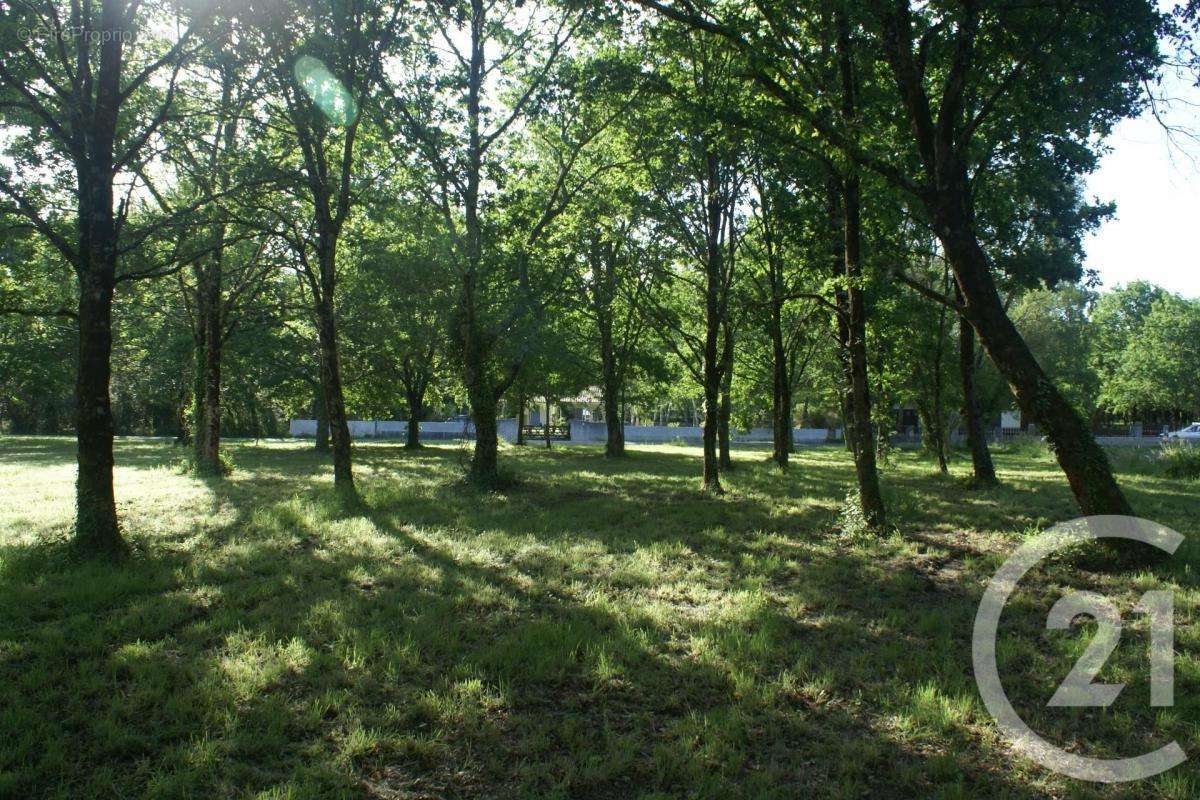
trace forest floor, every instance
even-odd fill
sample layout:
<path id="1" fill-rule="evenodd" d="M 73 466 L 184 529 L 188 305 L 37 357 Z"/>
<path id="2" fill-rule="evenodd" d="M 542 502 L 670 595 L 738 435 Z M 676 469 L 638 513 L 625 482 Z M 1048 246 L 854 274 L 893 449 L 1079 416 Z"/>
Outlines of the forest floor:
<path id="1" fill-rule="evenodd" d="M 958 457 L 946 478 L 915 454 L 895 453 L 883 476 L 896 532 L 878 539 L 842 531 L 837 520 L 854 475 L 847 454 L 836 448 L 803 450 L 786 476 L 771 468 L 763 451 L 739 451 L 723 498 L 698 494 L 699 452 L 687 447 L 638 447 L 617 463 L 588 448 L 504 450 L 514 485 L 501 493 L 481 494 L 460 480 L 468 451 L 454 444 L 412 452 L 384 443 L 355 449 L 362 502 L 349 508 L 333 495 L 328 463 L 301 443 L 233 441 L 227 449 L 236 469 L 228 480 L 201 481 L 181 473 L 182 450 L 162 441 L 118 440 L 118 505 L 135 554 L 121 567 L 74 561 L 64 545 L 72 517 L 73 443 L 67 439 L 2 437 L 0 441 L 0 797 L 747 798 L 1197 797 L 1200 781 L 1196 760 L 1140 784 L 1109 787 L 1061 778 L 1014 754 L 983 707 L 971 673 L 971 627 L 986 580 L 1026 536 L 1076 513 L 1064 481 L 1048 454 L 1030 448 L 997 454 L 1003 489 L 969 490 L 969 463 Z M 1097 575 L 1058 561 L 1027 576 L 1006 614 L 999 660 L 1009 695 L 1025 719 L 1048 740 L 1094 757 L 1135 756 L 1173 740 L 1200 756 L 1199 484 L 1165 479 L 1144 457 L 1120 456 L 1122 479 L 1138 513 L 1190 536 L 1169 564 L 1155 574 Z M 1099 679 L 1130 684 L 1110 709 L 1049 709 L 1046 701 L 1088 643 L 1087 631 L 1046 631 L 1046 613 L 1067 587 L 1089 587 L 1117 601 L 1126 616 L 1125 636 Z M 1129 611 L 1143 591 L 1176 588 L 1176 707 L 1150 709 L 1145 621 Z"/>

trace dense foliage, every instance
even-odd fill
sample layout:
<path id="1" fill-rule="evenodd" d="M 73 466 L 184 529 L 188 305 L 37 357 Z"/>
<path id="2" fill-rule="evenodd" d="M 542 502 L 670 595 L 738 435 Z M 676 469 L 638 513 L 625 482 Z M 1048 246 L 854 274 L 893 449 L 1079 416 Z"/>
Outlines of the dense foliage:
<path id="1" fill-rule="evenodd" d="M 943 469 L 953 429 L 967 431 L 978 482 L 994 481 L 984 431 L 1013 406 L 1045 433 L 1085 513 L 1130 511 L 1090 430 L 1094 422 L 1177 421 L 1200 409 L 1200 311 L 1196 303 L 1141 284 L 1097 295 L 1081 265 L 1082 240 L 1112 209 L 1085 201 L 1080 188 L 1114 123 L 1143 109 L 1147 80 L 1165 66 L 1160 41 L 1189 53 L 1195 6 L 1171 19 L 1146 0 L 1081 7 L 993 3 L 782 3 L 465 0 L 407 4 L 286 0 L 200 2 L 0 2 L 0 312 L 0 426 L 15 433 L 75 431 L 79 441 L 78 538 L 94 550 L 121 550 L 111 477 L 113 433 L 156 434 L 192 443 L 197 471 L 222 473 L 221 435 L 277 436 L 294 416 L 320 419 L 317 447 L 331 450 L 338 489 L 354 495 L 350 418 L 472 418 L 476 435 L 469 477 L 487 487 L 500 481 L 497 419 L 585 398 L 608 425 L 607 456 L 623 455 L 622 420 L 704 425 L 704 489 L 720 493 L 732 429 L 773 427 L 775 462 L 786 469 L 793 424 L 842 429 L 856 465 L 857 502 L 868 528 L 883 529 L 886 519 L 876 462 L 912 413 Z"/>

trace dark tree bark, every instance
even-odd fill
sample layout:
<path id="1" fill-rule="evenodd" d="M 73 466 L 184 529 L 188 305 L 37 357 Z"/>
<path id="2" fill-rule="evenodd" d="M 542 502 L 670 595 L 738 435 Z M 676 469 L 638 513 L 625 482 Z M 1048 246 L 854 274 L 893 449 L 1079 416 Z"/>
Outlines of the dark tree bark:
<path id="1" fill-rule="evenodd" d="M 406 449 L 420 449 L 422 446 L 420 438 L 420 423 L 424 415 L 423 397 L 409 393 L 407 398 L 409 414 L 406 436 Z"/>
<path id="2" fill-rule="evenodd" d="M 866 525 L 875 530 L 882 530 L 886 524 L 886 512 L 879 481 L 868 369 L 867 336 L 867 311 L 862 289 L 861 232 L 859 184 L 856 178 L 842 179 L 843 274 L 846 284 L 843 300 L 848 391 L 849 418 L 847 422 L 847 436 L 854 459 L 861 507 Z"/>
<path id="3" fill-rule="evenodd" d="M 192 446 L 194 463 L 198 466 L 202 458 L 205 405 L 204 401 L 205 383 L 206 348 L 204 339 L 207 328 L 201 316 L 201 309 L 197 303 L 193 328 L 193 355 L 191 434 L 188 441 Z M 195 270 L 198 285 L 201 278 L 198 264 Z"/>
<path id="4" fill-rule="evenodd" d="M 907 111 L 927 183 L 914 191 L 926 209 L 952 270 L 963 300 L 962 313 L 975 329 L 987 353 L 1009 385 L 1024 415 L 1044 430 L 1084 515 L 1132 515 L 1132 509 L 1116 481 L 1108 459 L 1083 420 L 1042 369 L 1007 314 L 996 287 L 989 260 L 977 237 L 973 208 L 973 197 L 966 159 L 972 132 L 977 129 L 978 120 L 964 120 L 965 97 L 974 68 L 974 40 L 978 32 L 979 7 L 966 7 L 966 18 L 956 25 L 954 59 L 946 76 L 941 106 L 935 117 L 922 83 L 921 66 L 914 57 L 909 5 L 902 2 L 881 15 L 887 57 Z"/>
<path id="5" fill-rule="evenodd" d="M 925 441 L 926 449 L 937 457 L 940 474 L 948 474 L 947 437 L 945 422 L 945 381 L 943 360 L 947 328 L 947 307 L 938 306 L 938 325 L 934 332 L 935 338 L 930 379 L 929 383 L 931 396 L 929 400 L 925 423 L 926 431 Z M 945 279 L 947 284 L 949 280 L 948 274 Z"/>
<path id="6" fill-rule="evenodd" d="M 734 338 L 731 324 L 727 321 L 723 326 L 722 357 L 721 361 L 722 367 L 720 411 L 718 439 L 719 449 L 719 463 L 722 470 L 732 470 L 730 427 L 732 414 L 731 388 L 734 362 Z"/>
<path id="7" fill-rule="evenodd" d="M 497 407 L 499 399 L 515 379 L 519 369 L 512 370 L 509 377 L 497 387 L 489 372 L 489 362 L 492 356 L 492 346 L 475 316 L 477 299 L 474 293 L 473 274 L 464 274 L 456 327 L 463 354 L 464 381 L 475 427 L 475 441 L 474 452 L 468 475 L 469 480 L 483 488 L 492 488 L 499 485 Z M 472 213 L 468 213 L 468 230 L 479 223 Z M 477 265 L 481 254 L 476 251 L 472 258 Z"/>
<path id="8" fill-rule="evenodd" d="M 85 211 L 81 208 L 83 264 L 79 272 L 78 328 L 79 332 L 78 367 L 76 384 L 77 482 L 75 541 L 86 552 L 115 557 L 126 550 L 118 525 L 113 484 L 113 421 L 110 400 L 112 331 L 111 320 L 115 275 L 116 245 L 111 216 L 111 178 L 95 177 L 102 185 L 89 194 L 89 206 L 99 194 L 100 202 Z M 107 207 L 101 204 L 106 193 L 109 201 Z"/>
<path id="9" fill-rule="evenodd" d="M 356 141 L 363 114 L 355 112 L 349 119 L 332 122 L 288 76 L 290 69 L 283 71 L 278 88 L 285 101 L 303 167 L 301 175 L 313 210 L 312 237 L 293 244 L 299 263 L 299 269 L 311 294 L 310 302 L 318 340 L 323 375 L 322 386 L 331 439 L 335 489 L 344 496 L 356 495 L 352 464 L 352 443 L 349 430 L 341 369 L 336 300 L 338 246 L 352 206 Z M 344 15 L 336 21 L 345 26 L 332 37 L 340 49 L 327 68 L 338 70 L 337 79 L 354 94 L 355 109 L 363 108 L 374 58 L 363 27 L 367 20 L 362 16 Z"/>
<path id="10" fill-rule="evenodd" d="M 404 357 L 400 370 L 400 377 L 404 386 L 409 418 L 406 435 L 406 449 L 421 449 L 419 425 L 425 414 L 425 400 L 432 378 L 436 344 L 419 352 L 415 360 L 410 352 Z"/>
<path id="11" fill-rule="evenodd" d="M 611 458 L 619 458 L 626 456 L 623 415 L 619 398 L 614 392 L 611 396 L 606 392 L 604 399 L 604 404 L 606 424 L 606 437 L 605 456 Z"/>
<path id="12" fill-rule="evenodd" d="M 314 403 L 314 408 L 317 424 L 315 439 L 315 450 L 320 453 L 327 453 L 331 450 L 329 417 L 326 408 L 326 404 L 324 384 L 324 371 L 323 366 L 320 371 L 322 376 L 321 380 L 316 389 Z"/>
<path id="13" fill-rule="evenodd" d="M 1007 381 L 1024 415 L 1044 429 L 1083 515 L 1132 515 L 1132 509 L 1114 477 L 1108 458 L 1081 417 L 1043 371 L 1003 308 L 991 271 L 991 265 L 980 244 L 971 210 L 973 196 L 966 163 L 975 137 L 1006 92 L 1004 83 L 976 109 L 974 117 L 967 116 L 968 98 L 981 87 L 971 81 L 979 69 L 974 48 L 984 4 L 963 4 L 947 49 L 952 55 L 942 77 L 926 75 L 927 48 L 915 42 L 910 2 L 873 4 L 882 31 L 881 48 L 898 88 L 898 97 L 907 115 L 924 181 L 911 180 L 908 172 L 878 160 L 856 145 L 854 125 L 838 131 L 826 120 L 805 110 L 809 99 L 798 101 L 771 71 L 751 58 L 751 73 L 770 95 L 778 97 L 830 142 L 862 167 L 872 169 L 924 207 L 947 256 L 963 299 L 962 312 L 977 333 L 987 353 Z M 725 37 L 753 55 L 755 45 L 734 28 L 701 16 L 689 7 L 678 7 L 651 0 L 636 1 L 693 27 Z M 930 102 L 930 88 L 940 85 L 942 97 L 936 106 Z M 1018 77 L 1023 63 L 1011 74 Z"/>
<path id="14" fill-rule="evenodd" d="M 192 441 L 191 430 L 189 423 L 189 414 L 191 410 L 191 390 L 184 381 L 181 387 L 179 401 L 176 406 L 176 444 L 183 446 L 190 446 Z"/>
<path id="15" fill-rule="evenodd" d="M 871 410 L 867 345 L 867 309 L 863 289 L 861 210 L 861 185 L 856 174 L 832 178 L 836 190 L 834 207 L 840 207 L 841 251 L 842 261 L 839 272 L 844 286 L 838 294 L 839 320 L 839 336 L 845 349 L 844 356 L 848 393 L 846 404 L 848 415 L 846 422 L 847 440 L 854 459 L 861 508 L 865 524 L 873 530 L 882 530 L 886 525 L 886 512 L 878 475 L 877 458 Z M 853 68 L 849 23 L 845 9 L 840 7 L 835 12 L 838 63 L 841 82 L 841 116 L 847 124 L 854 125 L 857 117 L 857 80 Z"/>
<path id="16" fill-rule="evenodd" d="M 973 233 L 958 214 L 948 212 L 938 218 L 939 235 L 955 273 L 964 301 L 964 314 L 978 333 L 990 357 L 1006 380 L 1026 418 L 1034 420 L 1045 433 L 1066 476 L 1083 514 L 1088 516 L 1109 514 L 1131 516 L 1133 512 L 1113 475 L 1107 455 L 1098 444 L 1081 416 L 1047 377 L 1005 311 L 991 276 L 989 262 Z"/>
<path id="17" fill-rule="evenodd" d="M 110 398 L 113 305 L 118 254 L 118 234 L 114 212 L 114 147 L 121 103 L 122 44 L 127 26 L 121 4 L 112 0 L 103 0 L 98 30 L 112 34 L 102 40 L 93 106 L 86 134 L 76 131 L 84 141 L 77 154 L 78 228 L 78 258 L 76 269 L 79 286 L 77 318 L 79 338 L 76 387 L 77 479 L 75 542 L 85 552 L 109 556 L 119 555 L 127 549 L 118 525 L 113 484 L 113 447 L 114 429 Z M 91 100 L 92 87 L 85 87 Z"/>
<path id="18" fill-rule="evenodd" d="M 332 264 L 322 263 L 322 282 L 326 284 L 322 299 L 316 303 L 317 329 L 325 375 L 323 385 L 326 413 L 328 417 L 334 465 L 334 486 L 341 492 L 353 492 L 355 488 L 352 471 L 351 439 L 348 426 L 340 368 L 337 331 L 331 299 L 334 291 Z M 328 258 L 332 262 L 332 253 Z"/>
<path id="19" fill-rule="evenodd" d="M 517 398 L 517 439 L 516 443 L 519 447 L 525 445 L 525 435 L 524 430 L 526 422 L 526 397 L 524 392 L 519 392 Z"/>
<path id="20" fill-rule="evenodd" d="M 196 264 L 195 315 L 196 379 L 194 425 L 194 458 L 196 471 L 201 475 L 218 476 L 224 472 L 220 457 L 221 417 L 222 356 L 225 339 L 225 304 L 223 294 L 224 269 L 227 229 L 223 221 L 212 222 L 214 241 L 213 253 Z M 222 84 L 218 118 L 208 161 L 208 174 L 199 176 L 209 193 L 226 192 L 230 187 L 229 166 L 222 160 L 234 152 L 237 132 L 237 116 L 233 108 L 233 89 L 236 75 L 231 63 L 222 64 Z"/>
<path id="21" fill-rule="evenodd" d="M 210 262 L 203 271 L 202 281 L 197 287 L 197 324 L 203 328 L 200 338 L 198 360 L 201 366 L 201 374 L 198 382 L 201 393 L 197 401 L 200 411 L 195 432 L 196 468 L 200 474 L 219 475 L 222 470 L 220 455 L 221 415 L 221 367 L 224 333 L 221 289 L 222 249 L 219 245 Z M 224 237 L 223 229 L 218 235 Z"/>
<path id="22" fill-rule="evenodd" d="M 720 345 L 721 326 L 724 320 L 722 297 L 725 267 L 720 237 L 724 221 L 724 211 L 719 191 L 720 178 L 718 157 L 711 151 L 705 155 L 705 179 L 707 194 L 705 201 L 705 332 L 703 345 L 702 384 L 704 400 L 703 445 L 703 466 L 702 483 L 704 490 L 719 494 L 723 492 L 719 477 L 720 469 L 717 440 L 720 421 L 721 358 Z"/>
<path id="23" fill-rule="evenodd" d="M 598 328 L 601 364 L 601 383 L 602 401 L 605 412 L 606 432 L 605 457 L 618 458 L 625 456 L 624 424 L 620 411 L 620 399 L 623 387 L 623 366 L 618 364 L 618 356 L 614 342 L 612 304 L 615 293 L 614 259 L 613 249 L 610 244 L 600 266 L 600 275 L 596 278 L 597 284 L 593 291 L 593 308 Z"/>
<path id="24" fill-rule="evenodd" d="M 550 450 L 552 445 L 551 438 L 551 424 L 550 420 L 551 414 L 551 399 L 548 394 L 545 398 L 544 442 L 545 448 Z"/>
<path id="25" fill-rule="evenodd" d="M 969 322 L 959 317 L 959 362 L 964 402 L 962 413 L 966 430 L 968 444 L 972 458 L 975 485 L 983 487 L 996 485 L 997 479 L 986 436 L 976 379 L 976 358 L 975 333 Z"/>
<path id="26" fill-rule="evenodd" d="M 792 429 L 792 394 L 787 355 L 783 339 L 782 320 L 782 304 L 773 301 L 769 319 L 768 330 L 772 345 L 773 404 L 772 409 L 773 439 L 773 460 L 783 471 L 789 468 L 789 454 L 793 452 Z"/>
<path id="27" fill-rule="evenodd" d="M 491 393 L 478 393 L 471 399 L 472 413 L 475 429 L 475 447 L 468 477 L 474 482 L 486 488 L 494 487 L 499 484 L 498 461 L 498 437 L 495 399 L 491 399 Z"/>
<path id="28" fill-rule="evenodd" d="M 765 287 L 762 287 L 766 305 L 764 320 L 767 338 L 771 343 L 773 460 L 780 469 L 786 471 L 789 466 L 789 458 L 794 449 L 792 430 L 792 396 L 793 362 L 789 354 L 784 329 L 784 309 L 789 298 L 786 271 L 777 235 L 776 202 L 770 180 L 760 170 L 755 177 L 760 206 L 761 232 L 766 264 Z"/>

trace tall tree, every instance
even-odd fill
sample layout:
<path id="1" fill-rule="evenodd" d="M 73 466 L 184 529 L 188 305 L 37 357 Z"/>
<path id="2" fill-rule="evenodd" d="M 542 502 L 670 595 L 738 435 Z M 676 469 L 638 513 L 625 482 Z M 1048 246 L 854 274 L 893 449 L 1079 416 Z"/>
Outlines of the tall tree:
<path id="1" fill-rule="evenodd" d="M 143 176 L 156 151 L 152 144 L 169 117 L 181 67 L 204 42 L 196 33 L 205 23 L 205 12 L 185 18 L 183 28 L 168 23 L 173 8 L 120 0 L 74 3 L 65 9 L 53 0 L 43 0 L 7 8 L 11 24 L 47 34 L 29 42 L 5 36 L 0 54 L 0 108 L 7 124 L 26 134 L 6 140 L 7 164 L 0 168 L 0 193 L 7 212 L 23 216 L 59 253 L 72 270 L 78 286 L 77 308 L 78 354 L 75 391 L 77 456 L 75 543 L 84 551 L 115 556 L 125 550 L 117 518 L 113 485 L 113 420 L 110 396 L 113 297 L 119 283 L 162 274 L 159 266 L 124 272 L 122 259 L 178 218 L 158 215 L 131 222 L 131 214 L 140 207 L 138 190 L 145 187 Z M 74 214 L 56 212 L 64 195 L 70 195 Z M 45 177 L 54 174 L 74 176 L 70 187 Z M 164 40 L 150 31 L 173 31 L 179 34 Z"/>
<path id="2" fill-rule="evenodd" d="M 276 208 L 260 208 L 259 212 L 279 217 L 277 228 L 296 256 L 296 267 L 306 286 L 318 342 L 323 406 L 329 422 L 336 489 L 351 495 L 355 491 L 339 342 L 337 299 L 339 245 L 351 211 L 356 178 L 356 150 L 363 118 L 362 107 L 376 74 L 381 52 L 386 49 L 397 26 L 398 12 L 366 0 L 345 4 L 328 0 L 282 0 L 251 11 L 255 46 L 269 55 L 268 71 L 279 118 L 287 122 L 298 155 L 286 162 L 281 181 L 289 195 L 299 199 L 310 218 L 302 223 L 279 214 Z"/>
<path id="3" fill-rule="evenodd" d="M 746 196 L 747 180 L 743 147 L 719 123 L 719 109 L 731 100 L 735 62 L 723 42 L 713 39 L 681 40 L 669 31 L 662 31 L 656 78 L 662 102 L 647 117 L 642 132 L 645 161 L 655 200 L 652 212 L 681 255 L 663 264 L 664 278 L 675 286 L 674 302 L 648 304 L 662 341 L 674 352 L 700 386 L 704 405 L 702 486 L 707 491 L 721 493 L 719 445 L 722 384 L 725 364 L 724 331 L 734 305 L 737 251 L 746 221 L 741 205 Z M 704 309 L 698 325 L 694 324 L 694 308 Z"/>
<path id="4" fill-rule="evenodd" d="M 475 427 L 475 446 L 469 476 L 485 487 L 498 481 L 497 407 L 519 374 L 545 310 L 567 278 L 569 263 L 545 264 L 538 253 L 552 225 L 584 187 L 612 166 L 582 158 L 588 146 L 627 105 L 612 102 L 593 72 L 581 67 L 580 34 L 595 18 L 570 4 L 517 0 L 455 0 L 424 5 L 417 27 L 419 44 L 398 55 L 381 81 L 393 87 L 383 107 L 400 135 L 423 162 L 434 182 L 426 197 L 442 216 L 457 278 L 457 296 L 452 328 Z"/>
<path id="5" fill-rule="evenodd" d="M 870 54 L 887 65 L 892 89 L 878 83 L 877 109 L 896 136 L 882 136 L 839 124 L 805 64 L 812 50 L 804 9 L 785 2 L 756 3 L 756 12 L 734 16 L 708 0 L 635 0 L 689 26 L 725 37 L 741 48 L 755 82 L 786 111 L 856 163 L 879 174 L 909 197 L 928 219 L 941 243 L 964 301 L 955 307 L 973 326 L 1025 412 L 1044 429 L 1084 514 L 1131 514 L 1131 510 L 1088 426 L 1047 376 L 1007 315 L 994 279 L 992 262 L 981 244 L 974 208 L 975 192 L 996 165 L 1016 161 L 1048 148 L 1073 171 L 1089 170 L 1096 162 L 1091 139 L 1137 109 L 1143 79 L 1160 65 L 1156 38 L 1163 20 L 1148 0 L 1123 0 L 1098 6 L 961 3 L 950 6 L 874 1 L 859 15 L 854 26 Z"/>
<path id="6" fill-rule="evenodd" d="M 635 368 L 639 346 L 645 333 L 646 319 L 640 310 L 647 292 L 654 291 L 652 270 L 646 262 L 654 248 L 645 239 L 647 232 L 638 219 L 627 215 L 610 217 L 592 230 L 583 244 L 583 270 L 578 277 L 583 314 L 588 318 L 593 334 L 589 339 L 599 361 L 601 397 L 606 425 L 605 456 L 616 459 L 625 455 L 624 420 L 625 390 L 631 371 Z M 595 226 L 596 218 L 586 212 L 580 221 Z M 585 202 L 584 209 L 594 209 L 594 205 Z"/>

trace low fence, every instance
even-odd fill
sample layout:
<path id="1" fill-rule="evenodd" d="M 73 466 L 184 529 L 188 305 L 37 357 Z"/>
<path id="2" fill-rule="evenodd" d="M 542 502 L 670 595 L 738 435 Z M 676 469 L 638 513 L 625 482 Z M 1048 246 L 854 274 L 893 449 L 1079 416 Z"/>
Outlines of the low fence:
<path id="1" fill-rule="evenodd" d="M 626 425 L 624 429 L 626 443 L 681 443 L 699 445 L 703 435 L 701 426 L 642 426 Z M 355 421 L 348 422 L 352 439 L 369 440 L 404 439 L 407 435 L 408 423 L 404 421 Z M 475 435 L 474 424 L 468 420 L 443 422 L 421 421 L 420 435 L 423 440 L 444 440 L 473 439 Z M 606 441 L 607 429 L 604 423 L 577 421 L 570 422 L 568 441 L 575 444 L 598 444 Z M 793 442 L 798 445 L 818 445 L 836 440 L 835 433 L 824 428 L 814 429 L 793 429 Z M 748 431 L 732 433 L 732 441 L 737 444 L 770 444 L 774 440 L 771 428 L 754 428 Z M 295 419 L 290 422 L 290 436 L 297 438 L 316 438 L 317 420 Z M 517 423 L 515 419 L 504 419 L 497 422 L 499 437 L 511 443 L 517 440 Z M 542 429 L 531 430 L 527 427 L 526 438 L 530 441 L 541 437 Z"/>
<path id="2" fill-rule="evenodd" d="M 407 437 L 408 421 L 369 421 L 353 420 L 348 422 L 351 439 L 403 439 Z M 475 439 L 474 422 L 467 421 L 423 421 L 419 423 L 419 434 L 424 441 Z M 289 433 L 292 438 L 315 438 L 318 424 L 316 419 L 293 419 L 290 424 Z M 517 422 L 514 418 L 497 420 L 498 435 L 504 440 L 514 442 L 517 438 Z"/>
<path id="3" fill-rule="evenodd" d="M 625 439 L 627 443 L 662 444 L 678 443 L 697 445 L 702 444 L 703 430 L 700 426 L 643 426 L 625 425 Z M 355 421 L 348 422 L 352 439 L 362 440 L 392 440 L 407 438 L 407 421 Z M 606 424 L 574 420 L 568 426 L 554 427 L 553 439 L 576 444 L 603 444 L 607 437 Z M 475 429 L 472 421 L 421 421 L 420 438 L 430 441 L 474 439 Z M 1133 448 L 1160 448 L 1164 440 L 1159 436 L 1144 435 L 1140 436 L 1097 436 L 1097 442 L 1106 447 Z M 820 445 L 840 441 L 840 430 L 795 428 L 792 433 L 795 445 Z M 747 431 L 735 431 L 732 435 L 732 443 L 746 445 L 769 445 L 774 441 L 771 428 L 753 428 Z M 994 431 L 988 436 L 992 444 L 1000 444 L 1023 441 L 1040 441 L 1040 435 L 1019 431 Z M 294 438 L 316 438 L 317 420 L 295 419 L 290 422 L 290 436 Z M 497 424 L 499 438 L 509 442 L 517 442 L 517 421 L 513 419 L 500 419 Z M 919 437 L 895 436 L 892 443 L 900 446 L 921 444 Z M 533 441 L 543 437 L 543 428 L 526 426 L 526 441 Z M 965 436 L 958 430 L 951 433 L 951 441 L 957 444 L 965 441 Z"/>
<path id="4" fill-rule="evenodd" d="M 703 429 L 699 426 L 644 426 L 624 425 L 624 431 L 626 443 L 668 443 L 681 442 L 687 444 L 698 445 L 702 443 Z M 604 443 L 607 437 L 607 424 L 574 420 L 570 425 L 570 442 L 575 443 Z M 774 432 L 769 428 L 754 428 L 747 431 L 732 431 L 731 441 L 737 444 L 772 444 Z M 832 440 L 831 431 L 822 429 L 793 429 L 793 441 L 797 444 L 823 444 Z"/>

